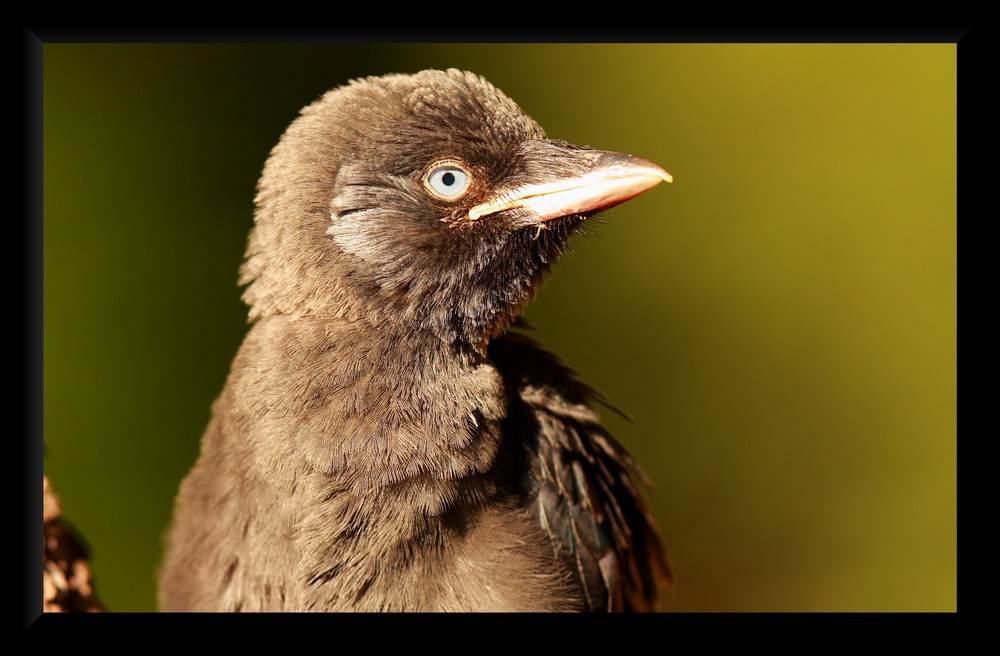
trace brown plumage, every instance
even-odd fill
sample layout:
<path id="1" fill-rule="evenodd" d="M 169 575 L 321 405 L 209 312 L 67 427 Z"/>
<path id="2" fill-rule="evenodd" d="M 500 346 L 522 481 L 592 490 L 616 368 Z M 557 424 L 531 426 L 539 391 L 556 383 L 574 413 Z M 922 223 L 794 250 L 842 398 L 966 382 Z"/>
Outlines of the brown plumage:
<path id="1" fill-rule="evenodd" d="M 670 175 L 649 161 L 546 139 L 542 129 L 490 83 L 469 73 L 451 70 L 359 80 L 330 92 L 304 110 L 271 153 L 259 184 L 256 215 L 241 279 L 253 323 L 214 408 L 198 462 L 181 486 L 161 577 L 161 609 L 235 611 L 308 610 L 647 610 L 654 607 L 656 576 L 669 574 L 653 518 L 636 488 L 639 470 L 623 448 L 603 430 L 590 404 L 596 396 L 553 356 L 520 334 L 509 331 L 580 223 L 595 212 L 637 195 Z"/>

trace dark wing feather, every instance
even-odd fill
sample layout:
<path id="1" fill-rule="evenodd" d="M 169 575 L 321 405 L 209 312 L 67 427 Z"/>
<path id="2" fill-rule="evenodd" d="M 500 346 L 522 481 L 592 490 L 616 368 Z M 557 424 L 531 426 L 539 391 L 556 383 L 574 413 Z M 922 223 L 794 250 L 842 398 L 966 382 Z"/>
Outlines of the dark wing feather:
<path id="1" fill-rule="evenodd" d="M 670 578 L 670 572 L 660 535 L 650 510 L 635 485 L 636 480 L 647 482 L 634 460 L 599 424 L 599 419 L 588 403 L 601 400 L 595 392 L 574 377 L 574 373 L 548 352 L 523 335 L 510 333 L 490 343 L 489 355 L 503 374 L 512 397 L 511 410 L 504 427 L 505 434 L 522 440 L 527 474 L 522 483 L 527 503 L 553 541 L 556 550 L 576 568 L 587 608 L 594 611 L 655 610 L 657 577 Z"/>

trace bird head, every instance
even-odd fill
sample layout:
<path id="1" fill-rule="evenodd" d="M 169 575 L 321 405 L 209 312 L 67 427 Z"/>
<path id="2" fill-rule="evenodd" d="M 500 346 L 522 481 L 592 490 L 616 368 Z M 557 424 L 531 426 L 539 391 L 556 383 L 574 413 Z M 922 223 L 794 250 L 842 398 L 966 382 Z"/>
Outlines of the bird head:
<path id="1" fill-rule="evenodd" d="M 272 315 L 333 316 L 369 321 L 383 329 L 431 335 L 446 342 L 481 348 L 511 323 L 531 299 L 581 222 L 596 212 L 636 196 L 671 176 L 652 162 L 623 154 L 590 149 L 547 138 L 541 127 L 504 94 L 480 76 L 452 69 L 361 79 L 331 91 L 301 111 L 271 153 L 258 186 L 255 221 L 241 277 L 252 320 Z"/>

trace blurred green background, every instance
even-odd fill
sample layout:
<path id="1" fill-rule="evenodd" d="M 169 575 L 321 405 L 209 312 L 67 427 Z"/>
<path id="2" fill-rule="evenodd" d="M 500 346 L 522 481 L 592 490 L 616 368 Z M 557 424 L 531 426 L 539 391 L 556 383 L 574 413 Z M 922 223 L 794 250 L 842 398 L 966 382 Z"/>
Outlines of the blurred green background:
<path id="1" fill-rule="evenodd" d="M 528 313 L 541 339 L 633 419 L 630 423 L 605 411 L 607 425 L 637 457 L 657 486 L 649 495 L 666 535 L 678 583 L 661 608 L 688 611 L 950 611 L 956 608 L 956 49 L 954 45 L 100 45 L 44 45 L 44 464 L 67 514 L 91 544 L 98 593 L 112 611 L 154 610 L 155 573 L 176 487 L 197 456 L 199 439 L 246 326 L 236 278 L 252 216 L 254 186 L 264 158 L 298 110 L 326 90 L 356 76 L 459 66 L 486 75 L 559 139 L 642 155 L 666 167 L 676 180 L 609 212 L 582 238 Z"/>

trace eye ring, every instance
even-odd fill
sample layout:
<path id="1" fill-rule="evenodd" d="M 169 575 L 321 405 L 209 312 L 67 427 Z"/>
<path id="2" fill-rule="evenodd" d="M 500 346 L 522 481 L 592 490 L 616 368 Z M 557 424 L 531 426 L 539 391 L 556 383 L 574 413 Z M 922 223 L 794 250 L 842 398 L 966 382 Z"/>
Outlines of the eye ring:
<path id="1" fill-rule="evenodd" d="M 472 175 L 467 166 L 463 163 L 456 160 L 442 160 L 431 165 L 423 178 L 423 185 L 431 195 L 440 200 L 453 201 L 460 199 L 469 191 L 472 181 Z"/>

